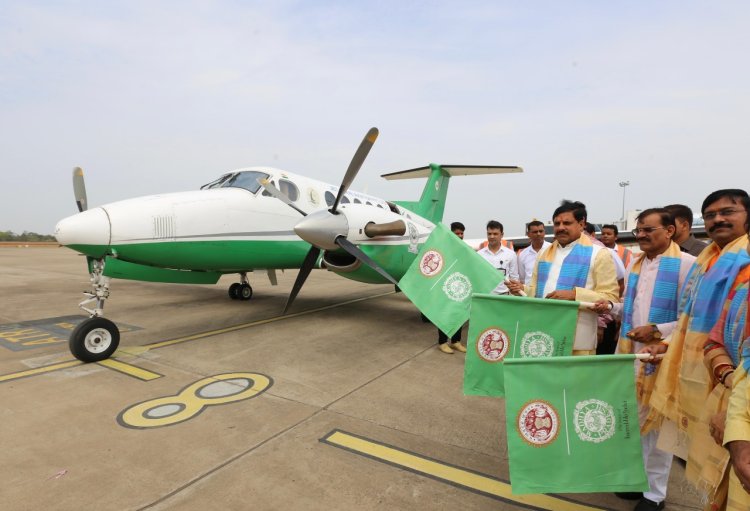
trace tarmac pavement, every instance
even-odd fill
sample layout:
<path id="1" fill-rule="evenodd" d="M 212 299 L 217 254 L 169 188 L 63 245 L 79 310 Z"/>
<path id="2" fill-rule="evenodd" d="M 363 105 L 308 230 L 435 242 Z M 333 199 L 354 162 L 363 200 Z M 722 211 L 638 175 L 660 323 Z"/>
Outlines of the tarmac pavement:
<path id="1" fill-rule="evenodd" d="M 229 300 L 226 290 L 235 279 L 226 275 L 216 287 L 114 281 L 104 315 L 124 328 L 119 349 L 109 364 L 79 364 L 68 352 L 66 332 L 85 315 L 76 307 L 89 283 L 84 258 L 66 249 L 45 247 L 0 247 L 0 421 L 3 430 L 0 454 L 0 507 L 4 510 L 200 510 L 211 509 L 234 510 L 449 510 L 548 509 L 553 510 L 632 509 L 633 504 L 607 494 L 552 496 L 514 496 L 510 494 L 502 399 L 462 396 L 463 354 L 444 355 L 435 348 L 436 330 L 422 321 L 413 305 L 392 287 L 354 283 L 323 270 L 313 272 L 287 317 L 279 316 L 297 272 L 279 273 L 279 286 L 271 286 L 265 273 L 249 274 L 255 297 L 247 302 Z M 673 464 L 667 510 L 700 509 L 699 500 L 684 479 L 684 469 Z"/>

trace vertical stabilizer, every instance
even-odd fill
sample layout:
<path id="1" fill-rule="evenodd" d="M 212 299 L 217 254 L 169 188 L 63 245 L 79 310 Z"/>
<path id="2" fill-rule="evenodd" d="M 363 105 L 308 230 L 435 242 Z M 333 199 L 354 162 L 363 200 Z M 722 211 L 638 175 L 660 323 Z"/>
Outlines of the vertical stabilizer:
<path id="1" fill-rule="evenodd" d="M 433 163 L 428 166 L 381 175 L 387 180 L 428 178 L 419 201 L 392 201 L 434 223 L 442 222 L 447 195 L 449 179 L 454 176 L 511 173 L 518 173 L 523 171 L 521 167 L 511 166 L 478 166 L 456 165 L 441 165 Z"/>

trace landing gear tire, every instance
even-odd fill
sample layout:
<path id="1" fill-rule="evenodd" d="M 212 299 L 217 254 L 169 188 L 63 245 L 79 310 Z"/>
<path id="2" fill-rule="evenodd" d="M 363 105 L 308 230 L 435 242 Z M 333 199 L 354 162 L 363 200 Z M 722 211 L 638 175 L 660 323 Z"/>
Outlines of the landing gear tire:
<path id="1" fill-rule="evenodd" d="M 253 292 L 252 288 L 249 284 L 245 283 L 241 284 L 238 290 L 237 295 L 240 300 L 249 300 L 252 298 Z"/>
<path id="2" fill-rule="evenodd" d="M 240 299 L 240 295 L 239 293 L 240 289 L 243 285 L 239 283 L 232 283 L 228 289 L 228 294 L 231 299 L 235 300 Z"/>
<path id="3" fill-rule="evenodd" d="M 78 359 L 84 362 L 95 362 L 107 359 L 113 354 L 119 345 L 120 335 L 119 330 L 113 322 L 103 317 L 94 317 L 83 321 L 73 331 L 69 339 L 69 348 L 72 354 Z"/>

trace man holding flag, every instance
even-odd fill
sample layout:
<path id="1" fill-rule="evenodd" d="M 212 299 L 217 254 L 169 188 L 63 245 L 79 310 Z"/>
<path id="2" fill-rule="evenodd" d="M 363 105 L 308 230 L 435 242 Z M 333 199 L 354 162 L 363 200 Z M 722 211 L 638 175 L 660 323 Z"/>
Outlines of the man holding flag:
<path id="1" fill-rule="evenodd" d="M 539 254 L 531 280 L 526 286 L 515 280 L 508 281 L 507 286 L 512 294 L 519 295 L 525 292 L 528 296 L 563 300 L 593 302 L 600 300 L 618 301 L 619 291 L 614 263 L 610 251 L 606 247 L 593 244 L 588 236 L 582 236 L 587 217 L 585 205 L 580 202 L 573 202 L 565 200 L 553 213 L 555 241 Z M 597 338 L 597 316 L 590 311 L 579 311 L 573 355 L 595 354 Z"/>
<path id="2" fill-rule="evenodd" d="M 647 344 L 658 343 L 671 334 L 675 327 L 678 314 L 679 292 L 695 259 L 692 255 L 681 252 L 679 246 L 672 241 L 675 231 L 674 220 L 668 211 L 662 208 L 653 208 L 641 212 L 637 218 L 637 226 L 634 232 L 642 252 L 632 262 L 627 275 L 623 303 L 613 303 L 606 300 L 598 300 L 591 309 L 600 314 L 610 311 L 614 317 L 622 322 L 616 354 L 630 354 L 638 352 Z M 629 499 L 641 499 L 635 509 L 639 511 L 658 510 L 664 508 L 672 455 L 657 448 L 658 431 L 651 431 L 641 437 L 644 464 L 648 477 L 649 491 L 645 493 L 616 493 L 619 497 Z M 639 424 L 643 423 L 648 413 L 648 401 L 658 365 L 635 361 L 636 391 L 639 403 Z"/>

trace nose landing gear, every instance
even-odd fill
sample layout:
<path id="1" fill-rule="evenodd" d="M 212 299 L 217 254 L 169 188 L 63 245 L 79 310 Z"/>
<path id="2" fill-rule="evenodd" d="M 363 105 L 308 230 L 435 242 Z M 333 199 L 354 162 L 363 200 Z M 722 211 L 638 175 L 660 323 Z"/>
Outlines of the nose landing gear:
<path id="1" fill-rule="evenodd" d="M 119 344 L 120 336 L 119 330 L 113 322 L 102 317 L 105 300 L 109 297 L 109 284 L 110 278 L 103 275 L 104 260 L 93 260 L 92 265 L 92 271 L 91 275 L 92 291 L 83 292 L 87 298 L 78 306 L 92 316 L 80 323 L 72 332 L 69 338 L 69 349 L 76 358 L 84 362 L 95 362 L 109 358 L 116 350 Z M 90 309 L 85 306 L 92 302 L 96 302 L 96 308 Z"/>

